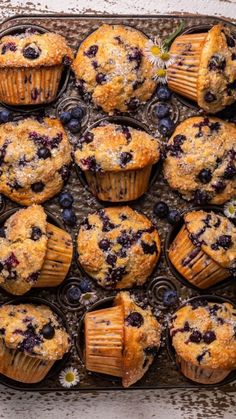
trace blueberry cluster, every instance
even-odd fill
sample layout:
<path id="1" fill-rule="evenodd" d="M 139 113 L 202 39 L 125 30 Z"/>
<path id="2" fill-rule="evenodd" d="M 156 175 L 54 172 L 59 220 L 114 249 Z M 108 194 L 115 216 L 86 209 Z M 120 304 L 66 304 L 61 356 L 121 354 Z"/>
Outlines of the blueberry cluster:
<path id="1" fill-rule="evenodd" d="M 169 223 L 173 225 L 178 222 L 179 222 L 181 217 L 179 211 L 175 209 L 170 210 L 168 206 L 165 202 L 161 201 L 158 201 L 154 206 L 153 211 L 155 215 L 159 218 L 164 219 L 166 218 Z"/>
<path id="2" fill-rule="evenodd" d="M 84 109 L 80 106 L 76 106 L 76 107 L 69 109 L 71 110 L 61 112 L 61 113 L 59 117 L 62 124 L 66 126 L 70 132 L 74 133 L 78 133 L 80 131 L 81 127 L 81 122 L 84 116 Z"/>
<path id="3" fill-rule="evenodd" d="M 85 278 L 78 283 L 78 285 L 74 285 L 69 288 L 66 294 L 69 303 L 74 304 L 79 303 L 81 295 L 91 291 L 91 284 L 89 280 Z"/>
<path id="4" fill-rule="evenodd" d="M 172 119 L 170 117 L 171 107 L 169 103 L 166 103 L 171 99 L 172 93 L 168 88 L 169 87 L 163 85 L 159 86 L 156 92 L 156 95 L 160 102 L 158 102 L 155 108 L 155 114 L 156 116 L 159 120 L 158 125 L 158 130 L 163 136 L 170 137 L 174 130 L 174 123 Z"/>
<path id="5" fill-rule="evenodd" d="M 75 226 L 77 221 L 76 215 L 72 208 L 72 207 L 74 200 L 74 199 L 70 192 L 62 192 L 59 196 L 59 203 L 62 209 L 62 216 L 64 223 L 71 227 Z"/>

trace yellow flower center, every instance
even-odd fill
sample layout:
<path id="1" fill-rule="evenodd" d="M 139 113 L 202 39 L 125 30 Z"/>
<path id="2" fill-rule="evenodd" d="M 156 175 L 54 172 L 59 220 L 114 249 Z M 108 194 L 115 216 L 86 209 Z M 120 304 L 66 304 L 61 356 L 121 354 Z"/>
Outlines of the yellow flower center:
<path id="1" fill-rule="evenodd" d="M 233 215 L 235 211 L 234 206 L 230 206 L 229 209 L 229 213 Z"/>
<path id="2" fill-rule="evenodd" d="M 152 55 L 157 56 L 159 56 L 160 52 L 160 48 L 156 45 L 154 45 L 151 47 L 151 51 Z"/>
<path id="3" fill-rule="evenodd" d="M 161 60 L 166 61 L 168 61 L 170 58 L 170 54 L 168 52 L 164 52 L 161 54 L 160 55 Z"/>
<path id="4" fill-rule="evenodd" d="M 70 383 L 74 381 L 75 377 L 73 373 L 72 372 L 68 372 L 67 374 L 66 372 L 65 379 L 66 381 Z"/>
<path id="5" fill-rule="evenodd" d="M 163 69 L 161 68 L 156 71 L 156 75 L 159 77 L 165 77 L 166 75 L 166 69 Z"/>

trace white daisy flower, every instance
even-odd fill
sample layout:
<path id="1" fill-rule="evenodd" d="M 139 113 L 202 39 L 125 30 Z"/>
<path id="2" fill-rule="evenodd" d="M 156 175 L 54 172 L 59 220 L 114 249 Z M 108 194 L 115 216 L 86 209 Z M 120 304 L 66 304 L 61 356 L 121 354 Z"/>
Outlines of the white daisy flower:
<path id="1" fill-rule="evenodd" d="M 164 52 L 162 47 L 160 38 L 156 37 L 153 42 L 151 39 L 148 40 L 145 48 L 144 49 L 145 52 L 149 61 L 154 65 L 162 66 L 161 65 L 160 54 Z"/>
<path id="2" fill-rule="evenodd" d="M 167 70 L 164 68 L 157 68 L 155 72 L 155 74 L 154 79 L 158 82 L 163 84 L 167 83 Z"/>
<path id="3" fill-rule="evenodd" d="M 59 379 L 61 385 L 66 388 L 69 388 L 78 384 L 80 380 L 78 371 L 77 369 L 72 367 L 69 367 L 60 372 Z"/>
<path id="4" fill-rule="evenodd" d="M 160 54 L 159 57 L 160 61 L 162 64 L 162 66 L 167 68 L 173 64 L 174 64 L 177 58 L 177 56 L 173 54 L 171 54 L 167 51 L 163 50 Z"/>
<path id="5" fill-rule="evenodd" d="M 86 306 L 87 306 L 93 303 L 97 300 L 97 294 L 94 292 L 85 292 L 87 293 L 83 293 L 80 298 L 80 303 Z"/>
<path id="6" fill-rule="evenodd" d="M 236 198 L 233 199 L 225 204 L 224 209 L 224 213 L 226 217 L 231 218 L 236 218 Z"/>

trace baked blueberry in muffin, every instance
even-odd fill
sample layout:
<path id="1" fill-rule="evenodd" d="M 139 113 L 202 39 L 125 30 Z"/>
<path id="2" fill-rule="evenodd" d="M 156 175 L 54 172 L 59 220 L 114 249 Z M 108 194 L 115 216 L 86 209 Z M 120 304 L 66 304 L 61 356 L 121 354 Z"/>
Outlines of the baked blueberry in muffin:
<path id="1" fill-rule="evenodd" d="M 160 239 L 157 231 L 150 221 L 142 214 L 135 211 L 128 207 L 112 207 L 110 208 L 102 209 L 88 216 L 81 224 L 78 234 L 77 241 L 78 260 L 84 270 L 104 288 L 130 288 L 136 285 L 143 285 L 153 270 L 160 256 Z"/>
<path id="2" fill-rule="evenodd" d="M 59 192 L 68 178 L 69 174 L 69 166 L 71 162 L 71 149 L 69 141 L 65 132 L 60 122 L 55 119 L 45 118 L 42 123 L 30 118 L 15 122 L 0 125 L 0 192 L 7 196 L 12 200 L 24 205 L 30 205 L 33 203 L 42 203 Z"/>
<path id="3" fill-rule="evenodd" d="M 222 204 L 235 195 L 236 191 L 236 129 L 234 124 L 228 123 L 217 118 L 200 117 L 192 117 L 180 123 L 175 130 L 166 147 L 166 158 L 164 162 L 164 175 L 167 181 L 172 188 L 177 191 L 187 200 L 193 200 L 196 204 L 201 205 L 209 203 L 218 204 Z"/>
<path id="4" fill-rule="evenodd" d="M 155 69 L 146 57 L 145 47 L 148 39 L 144 34 L 133 28 L 123 25 L 105 25 L 101 26 L 84 40 L 80 46 L 76 57 L 73 63 L 73 67 L 76 77 L 80 94 L 86 99 L 91 99 L 95 105 L 101 107 L 106 113 L 113 113 L 118 110 L 124 112 L 129 111 L 134 112 L 140 104 L 147 101 L 152 95 L 156 87 L 156 83 L 153 78 L 155 74 Z"/>

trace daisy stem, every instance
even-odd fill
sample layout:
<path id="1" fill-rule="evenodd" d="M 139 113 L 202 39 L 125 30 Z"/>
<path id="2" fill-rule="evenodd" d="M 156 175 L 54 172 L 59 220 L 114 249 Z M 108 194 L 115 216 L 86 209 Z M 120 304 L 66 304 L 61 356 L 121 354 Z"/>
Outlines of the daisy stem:
<path id="1" fill-rule="evenodd" d="M 173 41 L 183 30 L 185 26 L 185 25 L 184 21 L 181 21 L 179 25 L 177 27 L 175 31 L 166 38 L 164 40 L 162 43 L 163 48 L 166 52 L 168 51 L 170 46 Z"/>

